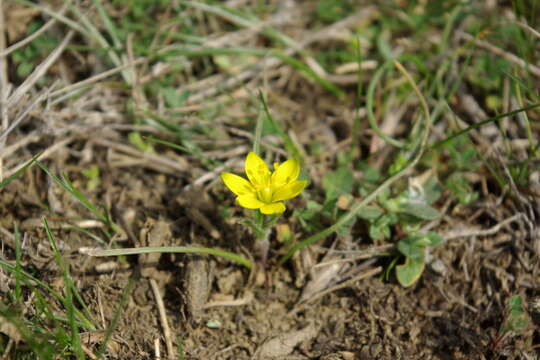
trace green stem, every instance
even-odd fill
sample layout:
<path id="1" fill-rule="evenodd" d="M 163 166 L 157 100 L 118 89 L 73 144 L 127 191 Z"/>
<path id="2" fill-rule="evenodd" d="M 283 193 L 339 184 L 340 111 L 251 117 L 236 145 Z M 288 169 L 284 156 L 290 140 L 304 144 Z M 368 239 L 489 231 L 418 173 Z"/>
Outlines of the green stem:
<path id="1" fill-rule="evenodd" d="M 266 267 L 268 257 L 269 247 L 269 238 L 271 229 L 275 224 L 280 215 L 274 215 L 269 218 L 258 211 L 256 213 L 256 221 L 257 225 L 261 231 L 257 233 L 257 240 L 260 251 L 261 263 L 263 267 Z"/>
<path id="2" fill-rule="evenodd" d="M 379 127 L 376 120 L 375 116 L 373 112 L 373 100 L 374 94 L 376 87 L 385 71 L 393 64 L 391 62 L 387 62 L 377 70 L 372 78 L 367 90 L 366 99 L 366 112 L 367 118 L 371 127 L 379 137 L 383 139 L 386 142 L 396 147 L 400 148 L 404 148 L 405 144 L 401 141 L 395 139 L 385 134 Z"/>
<path id="3" fill-rule="evenodd" d="M 189 247 L 177 246 L 175 247 L 150 247 L 130 248 L 103 250 L 94 250 L 88 253 L 91 256 L 109 256 L 132 255 L 151 253 L 184 253 L 205 254 L 222 257 L 242 265 L 249 269 L 253 268 L 251 262 L 245 258 L 239 255 L 226 251 L 214 248 L 198 247 Z"/>

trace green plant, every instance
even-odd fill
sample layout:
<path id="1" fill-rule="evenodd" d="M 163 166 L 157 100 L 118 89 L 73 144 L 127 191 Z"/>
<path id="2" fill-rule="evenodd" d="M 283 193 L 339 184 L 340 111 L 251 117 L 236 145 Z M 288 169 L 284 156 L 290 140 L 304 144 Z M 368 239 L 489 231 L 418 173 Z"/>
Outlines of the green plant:
<path id="1" fill-rule="evenodd" d="M 367 222 L 369 235 L 374 241 L 383 241 L 397 235 L 401 238 L 397 243 L 398 254 L 387 270 L 387 274 L 401 256 L 405 257 L 405 263 L 396 266 L 396 273 L 398 281 L 404 286 L 410 286 L 419 278 L 423 271 L 425 263 L 425 254 L 426 248 L 436 246 L 442 243 L 442 238 L 434 232 L 422 233 L 420 227 L 424 221 L 436 220 L 440 215 L 438 211 L 431 206 L 441 195 L 441 187 L 435 177 L 431 177 L 422 185 L 410 180 L 408 188 L 401 191 L 395 196 L 391 196 L 391 191 L 388 189 L 381 192 L 374 203 L 363 212 L 357 214 L 360 218 Z M 366 186 L 361 189 L 361 193 L 367 192 L 372 185 L 366 181 Z M 372 181 L 377 179 L 372 175 Z M 400 231 L 392 231 L 393 228 Z"/>
<path id="2" fill-rule="evenodd" d="M 317 18 L 326 23 L 331 23 L 339 20 L 345 17 L 349 13 L 353 10 L 353 1 L 349 0 L 319 0 L 317 5 L 316 14 Z"/>
<path id="3" fill-rule="evenodd" d="M 87 169 L 83 170 L 82 174 L 88 179 L 87 186 L 86 184 L 87 191 L 91 191 L 96 189 L 100 184 L 101 183 L 100 176 L 100 171 L 98 166 L 94 165 Z"/>
<path id="4" fill-rule="evenodd" d="M 44 219 L 43 224 L 54 255 L 54 260 L 62 271 L 64 286 L 61 292 L 55 290 L 23 267 L 20 245 L 21 241 L 19 231 L 15 228 L 16 254 L 16 260 L 14 265 L 0 258 L 0 268 L 12 274 L 16 281 L 15 288 L 0 300 L 0 328 L 8 328 L 12 336 L 24 341 L 28 346 L 28 350 L 19 353 L 23 356 L 35 354 L 40 358 L 49 359 L 58 356 L 84 359 L 85 355 L 81 345 L 79 331 L 95 331 L 96 328 L 90 312 L 82 298 L 73 281 L 68 267 L 57 248 L 55 239 L 49 227 L 48 222 Z M 23 303 L 25 307 L 32 306 L 33 310 L 30 314 L 22 314 Z"/>
<path id="5" fill-rule="evenodd" d="M 11 56 L 15 64 L 17 76 L 22 79 L 26 78 L 34 69 L 36 67 L 36 63 L 43 59 L 48 54 L 54 50 L 58 46 L 59 42 L 54 35 L 42 35 L 38 37 L 27 46 L 23 48 L 14 51 Z M 36 32 L 44 25 L 38 21 L 35 21 L 30 24 L 26 35 L 29 36 Z M 39 81 L 46 82 L 46 78 L 43 78 Z"/>
<path id="6" fill-rule="evenodd" d="M 492 349 L 496 349 L 504 340 L 510 337 L 524 333 L 530 327 L 530 318 L 528 313 L 524 306 L 522 297 L 520 295 L 516 295 L 509 298 L 507 304 L 504 315 L 503 321 L 499 329 L 497 337 L 494 338 L 491 345 Z"/>

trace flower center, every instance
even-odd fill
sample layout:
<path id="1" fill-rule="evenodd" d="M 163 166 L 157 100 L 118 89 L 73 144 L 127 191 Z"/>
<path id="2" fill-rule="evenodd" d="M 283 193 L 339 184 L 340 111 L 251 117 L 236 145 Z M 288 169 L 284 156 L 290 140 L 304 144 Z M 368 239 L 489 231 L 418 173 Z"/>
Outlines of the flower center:
<path id="1" fill-rule="evenodd" d="M 271 203 L 272 201 L 272 197 L 273 193 L 271 188 L 269 187 L 265 187 L 263 188 L 257 192 L 257 196 L 260 201 L 266 203 Z"/>

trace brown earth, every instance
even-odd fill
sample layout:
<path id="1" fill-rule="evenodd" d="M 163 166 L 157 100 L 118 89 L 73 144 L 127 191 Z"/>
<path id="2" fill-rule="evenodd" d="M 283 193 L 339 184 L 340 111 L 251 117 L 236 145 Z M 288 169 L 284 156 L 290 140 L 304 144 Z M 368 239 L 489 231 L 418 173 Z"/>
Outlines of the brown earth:
<path id="1" fill-rule="evenodd" d="M 88 212 L 70 196 L 48 180 L 42 171 L 34 167 L 2 190 L 1 219 L 4 230 L 17 222 L 25 236 L 23 265 L 47 283 L 61 289 L 63 281 L 41 224 L 41 217 L 47 217 L 83 298 L 95 316 L 95 321 L 105 329 L 118 311 L 122 294 L 130 280 L 134 281 L 108 349 L 113 359 L 153 358 L 157 339 L 164 354 L 164 332 L 151 282 L 160 290 L 175 352 L 181 346 L 187 359 L 239 359 L 264 358 L 268 355 L 285 359 L 499 359 L 532 357 L 539 339 L 536 326 L 532 326 L 526 333 L 497 342 L 498 329 L 504 321 L 506 302 L 511 295 L 523 295 L 532 310 L 538 295 L 538 262 L 524 216 L 505 223 L 524 205 L 511 196 L 496 197 L 488 194 L 473 208 L 463 208 L 451 202 L 446 203 L 446 216 L 431 224 L 433 230 L 445 235 L 449 240 L 431 252 L 431 262 L 417 284 L 407 289 L 400 286 L 392 275 L 385 281 L 381 272 L 388 264 L 385 257 L 359 256 L 375 246 L 360 227 L 356 227 L 351 236 L 333 236 L 303 252 L 281 268 L 275 262 L 279 253 L 273 250 L 269 267 L 251 272 L 220 259 L 177 254 L 165 254 L 152 258 L 92 258 L 78 252 L 80 248 L 97 246 L 95 241 L 68 226 L 82 226 L 99 235 L 99 222 L 82 223 Z M 222 202 L 231 203 L 230 197 L 216 179 L 199 187 L 185 189 L 192 181 L 189 172 L 176 176 L 145 168 L 144 160 L 133 166 L 115 165 L 111 151 L 94 145 L 90 158 L 83 164 L 79 156 L 91 146 L 93 140 L 73 140 L 55 161 L 45 161 L 53 169 L 66 169 L 76 187 L 84 188 L 86 180 L 79 175 L 82 169 L 98 165 L 102 174 L 100 187 L 87 192 L 93 202 L 109 204 L 112 216 L 126 232 L 115 241 L 121 247 L 199 244 L 223 248 L 254 256 L 253 238 L 238 223 L 242 212 L 233 206 L 234 216 L 223 220 L 218 214 Z M 105 335 L 101 332 L 82 335 L 83 344 L 94 351 Z M 301 239 L 303 232 L 291 217 L 285 216 L 279 223 L 289 224 Z M 105 144 L 103 130 L 93 130 L 90 138 Z M 8 237 L 4 237 L 4 253 L 7 258 L 14 256 Z M 122 133 L 112 132 L 117 145 L 122 143 Z M 185 156 L 181 163 L 188 167 L 195 159 Z M 272 249 L 280 249 L 273 237 Z M 325 264 L 310 273 L 318 262 Z M 302 200 L 295 200 L 295 204 L 302 207 Z M 482 235 L 481 229 L 493 229 Z"/>

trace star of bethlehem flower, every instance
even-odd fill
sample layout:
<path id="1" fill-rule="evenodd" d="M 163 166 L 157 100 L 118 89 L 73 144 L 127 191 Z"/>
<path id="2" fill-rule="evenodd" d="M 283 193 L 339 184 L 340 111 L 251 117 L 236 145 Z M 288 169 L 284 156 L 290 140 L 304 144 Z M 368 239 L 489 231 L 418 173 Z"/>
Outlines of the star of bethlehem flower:
<path id="1" fill-rule="evenodd" d="M 261 213 L 269 215 L 283 213 L 286 208 L 283 202 L 284 201 L 298 196 L 307 185 L 308 181 L 297 180 L 300 172 L 300 166 L 298 160 L 294 159 L 290 159 L 281 164 L 275 163 L 274 166 L 275 170 L 271 173 L 264 161 L 254 152 L 250 152 L 247 156 L 245 162 L 245 170 L 248 180 L 237 175 L 227 172 L 221 173 L 221 178 L 225 185 L 237 196 L 236 200 L 238 204 L 245 208 L 252 209 L 259 209 Z"/>

